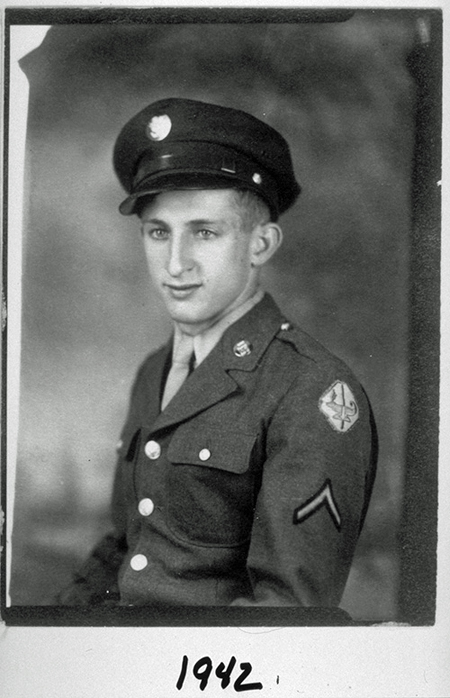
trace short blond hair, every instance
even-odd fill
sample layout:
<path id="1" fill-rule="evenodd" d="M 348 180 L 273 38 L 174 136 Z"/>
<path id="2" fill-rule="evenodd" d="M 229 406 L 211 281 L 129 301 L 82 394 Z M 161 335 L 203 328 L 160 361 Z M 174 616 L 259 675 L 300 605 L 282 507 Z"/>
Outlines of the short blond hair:
<path id="1" fill-rule="evenodd" d="M 269 207 L 262 198 L 250 190 L 230 188 L 236 212 L 240 219 L 243 230 L 252 231 L 257 224 L 264 224 L 271 221 L 271 213 Z M 141 197 L 136 201 L 135 208 L 135 213 L 140 217 L 147 206 L 158 194 L 149 194 Z"/>
<path id="2" fill-rule="evenodd" d="M 233 189 L 232 191 L 234 196 L 237 212 L 241 219 L 243 229 L 251 231 L 257 225 L 267 223 L 271 221 L 271 215 L 269 207 L 262 198 L 250 190 L 244 189 Z"/>

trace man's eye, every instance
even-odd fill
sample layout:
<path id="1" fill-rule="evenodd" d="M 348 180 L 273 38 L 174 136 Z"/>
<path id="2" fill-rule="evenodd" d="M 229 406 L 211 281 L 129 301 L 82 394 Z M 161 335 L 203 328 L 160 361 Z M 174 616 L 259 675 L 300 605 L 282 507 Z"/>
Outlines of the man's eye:
<path id="1" fill-rule="evenodd" d="M 168 237 L 168 231 L 163 229 L 157 228 L 156 229 L 152 229 L 147 231 L 147 235 L 152 238 L 157 240 L 161 240 L 169 238 Z"/>
<path id="2" fill-rule="evenodd" d="M 206 229 L 201 229 L 197 231 L 197 236 L 203 239 L 210 239 L 214 237 L 215 237 L 215 233 L 213 231 Z"/>

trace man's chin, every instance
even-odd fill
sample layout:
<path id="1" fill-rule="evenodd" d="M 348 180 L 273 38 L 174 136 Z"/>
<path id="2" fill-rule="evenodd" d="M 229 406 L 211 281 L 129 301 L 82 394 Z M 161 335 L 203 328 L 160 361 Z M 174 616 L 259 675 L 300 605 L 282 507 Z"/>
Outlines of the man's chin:
<path id="1" fill-rule="evenodd" d="M 214 324 L 220 313 L 208 312 L 207 311 L 201 312 L 199 310 L 168 307 L 167 309 L 172 321 L 178 325 L 186 334 L 197 334 L 204 331 Z"/>
<path id="2" fill-rule="evenodd" d="M 192 325 L 203 324 L 204 322 L 208 322 L 208 314 L 200 312 L 193 308 L 184 307 L 180 304 L 171 304 L 167 306 L 167 310 L 173 322 L 180 324 Z"/>

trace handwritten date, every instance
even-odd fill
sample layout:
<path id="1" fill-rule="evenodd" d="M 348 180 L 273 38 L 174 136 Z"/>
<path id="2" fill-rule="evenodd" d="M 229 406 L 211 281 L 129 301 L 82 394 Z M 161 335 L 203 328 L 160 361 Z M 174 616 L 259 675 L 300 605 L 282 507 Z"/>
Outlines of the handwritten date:
<path id="1" fill-rule="evenodd" d="M 213 673 L 214 669 L 212 661 L 209 656 L 204 656 L 194 663 L 192 670 L 192 674 L 199 682 L 199 687 L 202 691 L 206 689 L 210 678 Z M 239 692 L 255 690 L 261 690 L 264 686 L 259 682 L 246 682 L 252 670 L 252 665 L 248 662 L 240 663 L 240 673 L 235 680 L 233 686 L 235 691 Z M 220 681 L 220 685 L 222 689 L 227 688 L 231 682 L 231 675 L 236 665 L 237 659 L 233 656 L 229 661 L 227 666 L 221 661 L 215 669 L 215 675 Z M 189 661 L 187 656 L 183 655 L 181 670 L 176 685 L 177 690 L 182 690 L 187 674 Z"/>

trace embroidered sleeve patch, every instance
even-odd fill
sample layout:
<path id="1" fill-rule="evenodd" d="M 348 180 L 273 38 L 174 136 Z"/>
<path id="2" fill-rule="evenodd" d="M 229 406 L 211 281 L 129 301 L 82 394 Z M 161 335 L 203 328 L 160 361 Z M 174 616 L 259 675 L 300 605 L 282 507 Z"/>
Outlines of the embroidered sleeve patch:
<path id="1" fill-rule="evenodd" d="M 349 386 L 344 382 L 338 380 L 329 387 L 319 400 L 319 406 L 320 410 L 325 416 L 334 430 L 342 433 L 347 431 L 357 422 L 359 415 L 359 409 L 355 398 Z"/>
<path id="2" fill-rule="evenodd" d="M 293 524 L 299 524 L 303 522 L 323 507 L 326 507 L 338 531 L 341 529 L 341 516 L 334 498 L 330 480 L 328 478 L 319 491 L 303 504 L 296 508 L 294 511 Z"/>

